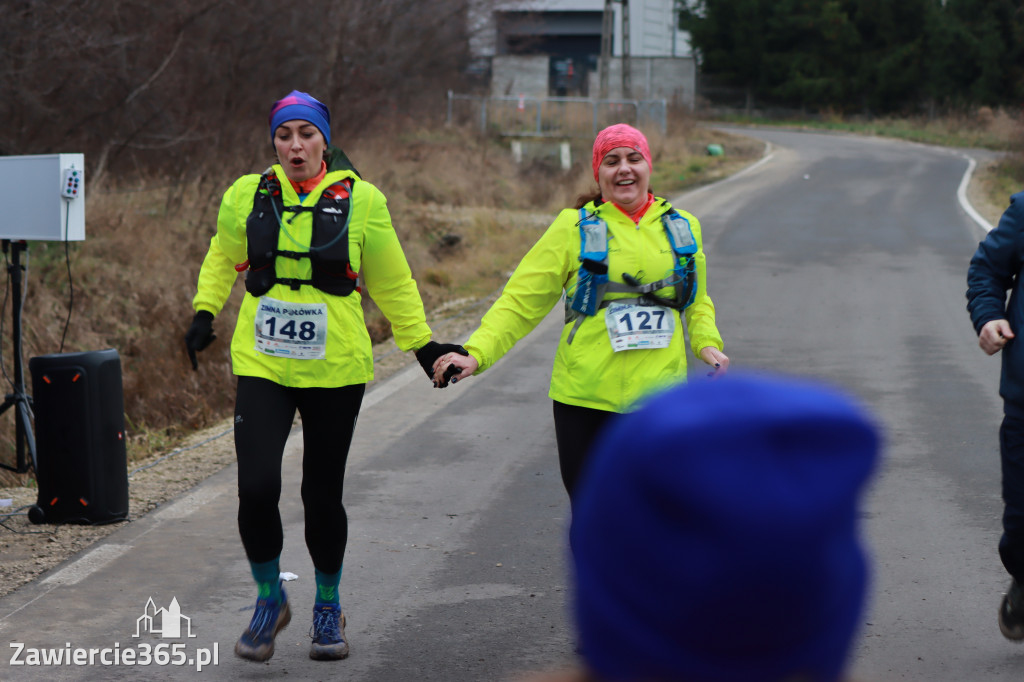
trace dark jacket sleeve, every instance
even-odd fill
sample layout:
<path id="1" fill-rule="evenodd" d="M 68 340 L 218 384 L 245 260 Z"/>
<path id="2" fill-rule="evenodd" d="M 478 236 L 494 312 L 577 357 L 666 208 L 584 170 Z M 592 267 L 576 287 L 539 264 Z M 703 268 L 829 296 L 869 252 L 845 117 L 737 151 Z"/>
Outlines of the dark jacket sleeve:
<path id="1" fill-rule="evenodd" d="M 1016 289 L 1016 280 L 1022 266 L 1022 242 L 1024 238 L 1024 191 L 1010 197 L 1010 205 L 1002 216 L 998 224 L 979 245 L 971 260 L 968 272 L 967 307 L 976 332 L 980 333 L 981 328 L 989 321 L 1006 318 L 1010 320 L 1011 328 L 1017 333 L 1019 320 L 1007 312 L 1007 292 Z"/>

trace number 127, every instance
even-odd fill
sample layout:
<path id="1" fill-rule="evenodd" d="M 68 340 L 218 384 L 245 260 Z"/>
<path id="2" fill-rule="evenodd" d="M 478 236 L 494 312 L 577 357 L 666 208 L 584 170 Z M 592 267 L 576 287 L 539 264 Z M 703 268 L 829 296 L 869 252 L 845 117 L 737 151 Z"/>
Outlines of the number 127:
<path id="1" fill-rule="evenodd" d="M 640 311 L 635 313 L 639 323 L 636 330 L 659 330 L 663 328 L 662 323 L 666 312 L 662 310 L 656 310 L 652 312 Z M 618 323 L 625 326 L 627 331 L 633 331 L 633 322 L 631 313 L 627 313 L 618 318 Z M 658 318 L 655 326 L 651 326 L 651 319 L 653 315 Z"/>

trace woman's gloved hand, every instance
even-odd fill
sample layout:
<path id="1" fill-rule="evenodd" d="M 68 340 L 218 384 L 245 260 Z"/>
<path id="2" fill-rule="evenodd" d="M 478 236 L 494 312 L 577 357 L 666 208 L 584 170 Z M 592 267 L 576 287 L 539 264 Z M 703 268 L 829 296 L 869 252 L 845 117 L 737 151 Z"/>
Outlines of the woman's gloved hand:
<path id="1" fill-rule="evenodd" d="M 455 383 L 474 374 L 479 367 L 479 362 L 471 353 L 463 357 L 452 354 L 444 354 L 435 362 L 434 373 L 434 383 L 436 387 L 443 388 L 449 383 Z"/>
<path id="2" fill-rule="evenodd" d="M 434 364 L 438 358 L 447 353 L 457 353 L 464 356 L 469 356 L 468 351 L 460 345 L 456 344 L 442 344 L 434 341 L 430 341 L 419 349 L 415 351 L 416 358 L 428 377 L 431 378 L 436 387 L 443 388 L 434 380 Z"/>
<path id="3" fill-rule="evenodd" d="M 184 338 L 188 354 L 194 370 L 198 370 L 196 352 L 204 350 L 216 337 L 212 330 L 213 314 L 208 311 L 201 310 L 196 313 L 190 326 Z"/>

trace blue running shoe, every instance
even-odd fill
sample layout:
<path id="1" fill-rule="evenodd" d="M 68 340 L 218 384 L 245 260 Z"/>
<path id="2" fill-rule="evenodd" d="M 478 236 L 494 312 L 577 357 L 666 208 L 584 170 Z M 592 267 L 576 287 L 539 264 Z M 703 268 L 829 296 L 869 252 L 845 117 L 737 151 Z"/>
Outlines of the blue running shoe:
<path id="1" fill-rule="evenodd" d="M 270 659 L 274 652 L 274 643 L 276 635 L 290 622 L 291 615 L 286 593 L 282 585 L 280 600 L 268 598 L 261 598 L 257 600 L 252 619 L 247 629 L 239 639 L 235 646 L 235 654 L 244 659 L 261 662 Z"/>
<path id="2" fill-rule="evenodd" d="M 313 640 L 311 646 L 309 656 L 315 660 L 338 660 L 346 658 L 349 653 L 349 646 L 344 636 L 345 617 L 338 605 L 334 604 L 315 604 L 313 611 L 313 624 L 309 633 Z"/>

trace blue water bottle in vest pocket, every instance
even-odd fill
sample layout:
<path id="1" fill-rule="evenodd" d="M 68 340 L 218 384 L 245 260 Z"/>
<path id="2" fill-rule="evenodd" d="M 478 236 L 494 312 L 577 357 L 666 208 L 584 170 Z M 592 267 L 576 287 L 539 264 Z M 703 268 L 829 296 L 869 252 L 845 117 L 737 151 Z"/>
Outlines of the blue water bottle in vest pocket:
<path id="1" fill-rule="evenodd" d="M 608 268 L 606 263 L 587 258 L 582 261 L 577 280 L 577 286 L 571 304 L 572 309 L 584 315 L 593 316 L 597 314 L 609 278 L 607 274 Z"/>
<path id="2" fill-rule="evenodd" d="M 581 208 L 579 225 L 581 241 L 581 246 L 579 259 L 581 263 L 577 279 L 577 286 L 570 305 L 571 309 L 588 316 L 594 316 L 599 309 L 608 281 L 608 263 L 607 229 L 602 220 L 593 214 L 588 215 L 585 209 Z"/>

